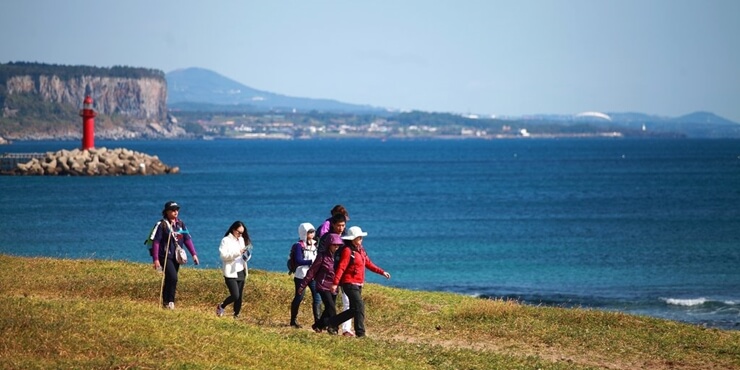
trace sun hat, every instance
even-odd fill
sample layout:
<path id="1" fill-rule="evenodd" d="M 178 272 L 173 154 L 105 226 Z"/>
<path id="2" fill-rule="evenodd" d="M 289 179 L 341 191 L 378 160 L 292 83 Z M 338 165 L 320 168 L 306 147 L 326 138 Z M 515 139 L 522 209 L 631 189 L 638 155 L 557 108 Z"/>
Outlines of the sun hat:
<path id="1" fill-rule="evenodd" d="M 367 233 L 362 231 L 362 229 L 358 226 L 351 226 L 345 233 L 342 237 L 342 239 L 347 240 L 353 240 L 359 237 L 362 237 L 367 236 Z"/>
<path id="2" fill-rule="evenodd" d="M 173 210 L 177 210 L 181 208 L 180 207 L 176 202 L 172 201 L 169 201 L 165 203 L 164 208 L 165 211 Z"/>

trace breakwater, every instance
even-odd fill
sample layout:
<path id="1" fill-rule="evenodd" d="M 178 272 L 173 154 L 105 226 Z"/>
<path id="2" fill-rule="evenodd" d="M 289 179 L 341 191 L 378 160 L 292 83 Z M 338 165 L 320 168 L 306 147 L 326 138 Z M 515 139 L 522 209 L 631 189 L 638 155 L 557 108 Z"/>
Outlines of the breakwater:
<path id="1" fill-rule="evenodd" d="M 0 157 L 3 163 L 2 170 L 2 175 L 57 176 L 99 176 L 175 174 L 179 172 L 179 167 L 171 167 L 165 164 L 157 157 L 123 148 L 109 149 L 103 147 L 86 150 L 77 149 L 43 153 L 23 153 L 5 154 Z"/>

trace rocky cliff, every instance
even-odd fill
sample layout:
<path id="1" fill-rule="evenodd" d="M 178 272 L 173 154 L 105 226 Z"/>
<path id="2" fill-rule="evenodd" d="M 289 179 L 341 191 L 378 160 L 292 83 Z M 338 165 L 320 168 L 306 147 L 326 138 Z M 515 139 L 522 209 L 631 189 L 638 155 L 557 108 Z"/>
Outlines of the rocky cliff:
<path id="1" fill-rule="evenodd" d="M 167 84 L 163 71 L 126 67 L 103 68 L 79 66 L 64 66 L 29 63 L 0 64 L 0 136 L 9 139 L 73 139 L 81 137 L 81 120 L 77 114 L 86 95 L 93 97 L 93 108 L 97 111 L 95 138 L 121 139 L 132 138 L 180 137 L 188 135 L 174 120 L 169 119 L 167 112 Z"/>
<path id="2" fill-rule="evenodd" d="M 41 75 L 37 76 L 23 75 L 10 77 L 6 82 L 6 94 L 28 94 L 37 96 L 45 102 L 49 102 L 76 107 L 80 107 L 85 97 L 89 93 L 94 101 L 94 108 L 99 114 L 106 115 L 119 114 L 133 120 L 160 122 L 166 121 L 166 112 L 167 84 L 163 79 L 149 78 L 127 78 L 84 76 L 76 76 L 64 80 L 57 75 Z"/>

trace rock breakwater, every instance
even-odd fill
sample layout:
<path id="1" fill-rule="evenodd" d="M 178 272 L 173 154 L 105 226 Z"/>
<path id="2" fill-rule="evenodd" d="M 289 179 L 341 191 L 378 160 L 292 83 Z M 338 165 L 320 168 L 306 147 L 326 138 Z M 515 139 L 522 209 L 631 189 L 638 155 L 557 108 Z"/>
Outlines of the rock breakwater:
<path id="1" fill-rule="evenodd" d="M 55 152 L 47 152 L 44 156 L 35 158 L 25 163 L 18 163 L 14 169 L 3 172 L 8 175 L 38 175 L 61 176 L 104 176 L 177 174 L 180 168 L 167 166 L 156 157 L 124 148 L 108 149 L 103 147 L 86 150 L 77 149 L 71 150 L 62 150 Z"/>

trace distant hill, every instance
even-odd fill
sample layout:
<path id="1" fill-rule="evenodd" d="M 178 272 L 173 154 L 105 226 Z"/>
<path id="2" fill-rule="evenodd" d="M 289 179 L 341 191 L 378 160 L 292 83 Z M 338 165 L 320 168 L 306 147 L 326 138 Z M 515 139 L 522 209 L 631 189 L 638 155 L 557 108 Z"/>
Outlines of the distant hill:
<path id="1" fill-rule="evenodd" d="M 577 124 L 586 124 L 596 127 L 622 132 L 631 136 L 678 136 L 690 138 L 740 138 L 740 124 L 719 116 L 710 112 L 696 112 L 677 117 L 669 117 L 633 112 L 618 113 L 612 112 L 605 112 L 608 119 L 603 118 L 599 112 L 595 114 L 561 115 L 538 115 L 523 117 L 525 121 L 531 124 L 557 123 L 570 125 Z"/>
<path id="2" fill-rule="evenodd" d="M 209 70 L 200 68 L 189 68 L 172 71 L 166 74 L 168 89 L 167 105 L 171 110 L 196 111 L 210 111 L 225 110 L 242 112 L 259 111 L 291 111 L 295 110 L 301 112 L 315 111 L 345 113 L 360 113 L 381 112 L 385 109 L 370 106 L 345 103 L 329 99 L 319 99 L 292 97 L 259 90 L 247 86 Z"/>
<path id="3" fill-rule="evenodd" d="M 696 112 L 677 117 L 665 117 L 649 115 L 637 113 L 611 113 L 612 123 L 618 126 L 642 130 L 643 124 L 647 132 L 677 132 L 692 138 L 735 138 L 740 137 L 740 124 L 729 120 L 709 112 Z"/>
<path id="4" fill-rule="evenodd" d="M 672 119 L 673 122 L 682 123 L 706 124 L 721 125 L 725 125 L 734 126 L 739 124 L 709 112 L 696 112 Z"/>

